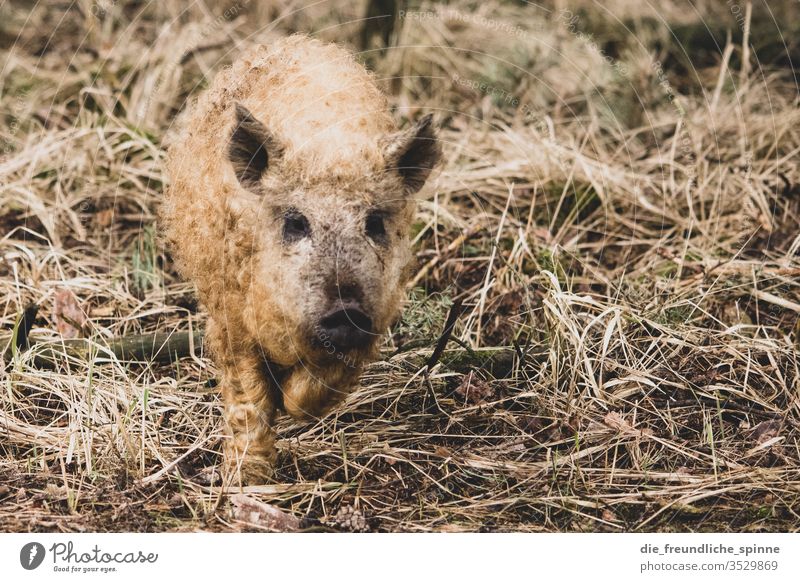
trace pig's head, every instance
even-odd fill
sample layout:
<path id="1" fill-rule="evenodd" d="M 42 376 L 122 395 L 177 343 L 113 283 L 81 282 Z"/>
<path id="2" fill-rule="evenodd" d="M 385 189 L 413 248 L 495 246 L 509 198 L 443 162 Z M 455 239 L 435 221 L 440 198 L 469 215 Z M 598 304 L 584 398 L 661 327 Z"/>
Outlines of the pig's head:
<path id="1" fill-rule="evenodd" d="M 408 233 L 414 210 L 414 194 L 422 187 L 440 157 L 440 149 L 429 115 L 408 129 L 378 138 L 371 162 L 350 164 L 360 170 L 329 177 L 319 176 L 312 179 L 298 168 L 298 159 L 286 160 L 284 144 L 244 106 L 236 105 L 236 120 L 226 153 L 240 185 L 237 203 L 251 218 L 245 226 L 251 233 L 251 251 L 245 286 L 244 325 L 273 362 L 287 367 L 299 363 L 321 366 L 337 361 L 357 364 L 372 355 L 382 334 L 397 319 L 410 257 Z"/>

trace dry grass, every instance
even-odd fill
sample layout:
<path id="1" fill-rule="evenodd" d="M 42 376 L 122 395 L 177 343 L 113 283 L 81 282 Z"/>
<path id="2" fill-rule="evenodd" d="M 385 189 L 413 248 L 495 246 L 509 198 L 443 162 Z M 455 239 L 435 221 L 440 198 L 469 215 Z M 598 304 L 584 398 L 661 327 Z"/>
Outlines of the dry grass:
<path id="1" fill-rule="evenodd" d="M 432 3 L 415 8 L 432 14 L 403 18 L 393 51 L 366 53 L 402 118 L 434 110 L 443 125 L 446 162 L 419 209 L 415 240 L 421 270 L 404 320 L 387 343 L 385 360 L 369 368 L 359 392 L 317 424 L 280 421 L 280 461 L 275 482 L 247 493 L 305 519 L 306 526 L 342 529 L 341 510 L 363 515 L 371 530 L 447 531 L 795 531 L 800 529 L 800 396 L 797 347 L 800 261 L 800 110 L 791 61 L 798 62 L 798 27 L 790 1 L 754 2 L 751 21 L 744 19 L 746 4 L 662 2 L 655 13 L 633 1 L 568 3 L 572 20 L 553 7 L 455 0 L 447 11 Z M 99 345 L 95 363 L 66 358 L 52 371 L 33 368 L 34 350 L 6 359 L 0 378 L 0 530 L 224 530 L 256 527 L 232 520 L 228 499 L 210 477 L 220 460 L 221 414 L 210 362 L 198 354 L 170 365 L 121 363 L 101 352 L 104 340 L 136 333 L 201 328 L 205 317 L 158 242 L 154 217 L 161 193 L 163 146 L 174 114 L 241 46 L 301 30 L 344 43 L 356 36 L 363 7 L 346 1 L 308 6 L 292 1 L 205 3 L 82 0 L 39 4 L 21 1 L 0 5 L 2 140 L 6 153 L 0 157 L 0 328 L 10 331 L 26 305 L 41 306 L 33 333 L 57 341 L 54 295 L 68 288 L 88 317 L 84 332 Z M 515 354 L 513 367 L 495 378 L 488 369 L 438 366 L 428 375 L 418 372 L 413 355 L 434 346 L 451 303 L 460 298 L 466 308 L 455 329 L 458 350 L 504 345 Z"/>

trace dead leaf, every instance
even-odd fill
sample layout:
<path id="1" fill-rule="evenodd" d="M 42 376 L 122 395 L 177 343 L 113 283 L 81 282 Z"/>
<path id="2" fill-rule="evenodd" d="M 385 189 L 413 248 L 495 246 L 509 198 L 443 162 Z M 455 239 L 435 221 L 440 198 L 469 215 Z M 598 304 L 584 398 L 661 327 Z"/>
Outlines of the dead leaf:
<path id="1" fill-rule="evenodd" d="M 484 403 L 492 396 L 494 391 L 491 385 L 487 382 L 476 376 L 472 370 L 464 376 L 461 383 L 455 391 L 455 394 L 463 398 L 467 402 L 473 404 L 480 404 Z"/>
<path id="2" fill-rule="evenodd" d="M 752 436 L 756 442 L 757 445 L 761 445 L 778 436 L 779 432 L 782 427 L 782 420 L 768 420 L 760 423 L 753 428 Z"/>
<path id="3" fill-rule="evenodd" d="M 441 446 L 436 446 L 434 449 L 434 454 L 440 457 L 445 458 L 450 458 L 452 455 L 451 451 L 445 447 Z"/>
<path id="4" fill-rule="evenodd" d="M 653 434 L 652 430 L 648 429 L 636 429 L 632 427 L 628 421 L 623 418 L 620 414 L 614 411 L 609 411 L 604 418 L 604 423 L 611 428 L 623 433 L 639 436 L 652 436 Z"/>
<path id="5" fill-rule="evenodd" d="M 72 292 L 67 289 L 62 289 L 55 292 L 53 317 L 58 331 L 65 339 L 70 339 L 78 337 L 81 333 L 88 318 L 78 304 L 77 300 Z"/>
<path id="6" fill-rule="evenodd" d="M 610 411 L 605 415 L 604 419 L 604 423 L 608 426 L 617 430 L 624 432 L 631 430 L 630 425 L 624 420 L 618 412 Z"/>
<path id="7" fill-rule="evenodd" d="M 609 522 L 614 522 L 618 521 L 618 519 L 614 512 L 608 509 L 604 509 L 602 513 L 602 519 Z"/>
<path id="8" fill-rule="evenodd" d="M 113 222 L 114 212 L 114 208 L 109 208 L 98 211 L 95 215 L 95 221 L 98 226 L 102 228 L 107 228 Z"/>
<path id="9" fill-rule="evenodd" d="M 233 506 L 233 517 L 238 520 L 274 531 L 283 532 L 299 531 L 300 527 L 300 520 L 293 515 L 273 506 L 251 498 L 243 494 L 235 494 L 229 498 Z"/>

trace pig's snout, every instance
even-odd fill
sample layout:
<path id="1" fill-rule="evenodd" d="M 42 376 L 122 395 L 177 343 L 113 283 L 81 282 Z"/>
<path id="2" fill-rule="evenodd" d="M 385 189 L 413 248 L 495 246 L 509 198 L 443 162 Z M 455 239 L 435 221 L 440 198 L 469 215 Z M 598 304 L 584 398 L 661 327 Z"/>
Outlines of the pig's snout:
<path id="1" fill-rule="evenodd" d="M 330 343 L 335 348 L 344 351 L 366 347 L 375 336 L 372 319 L 355 303 L 349 303 L 342 303 L 327 313 L 319 322 L 320 339 Z"/>

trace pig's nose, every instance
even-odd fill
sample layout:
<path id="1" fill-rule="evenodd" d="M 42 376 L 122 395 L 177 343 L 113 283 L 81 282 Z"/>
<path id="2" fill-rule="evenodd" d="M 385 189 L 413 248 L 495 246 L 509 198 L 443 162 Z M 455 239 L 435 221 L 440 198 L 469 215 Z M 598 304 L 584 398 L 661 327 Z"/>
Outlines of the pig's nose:
<path id="1" fill-rule="evenodd" d="M 328 295 L 333 299 L 336 304 L 359 303 L 363 300 L 363 292 L 358 284 L 350 282 L 334 280 L 329 286 L 328 291 Z"/>
<path id="2" fill-rule="evenodd" d="M 324 343 L 328 341 L 338 349 L 346 351 L 352 349 L 366 347 L 374 336 L 372 319 L 356 304 L 351 302 L 347 303 L 343 302 L 328 313 L 320 320 L 320 330 L 319 339 Z"/>

